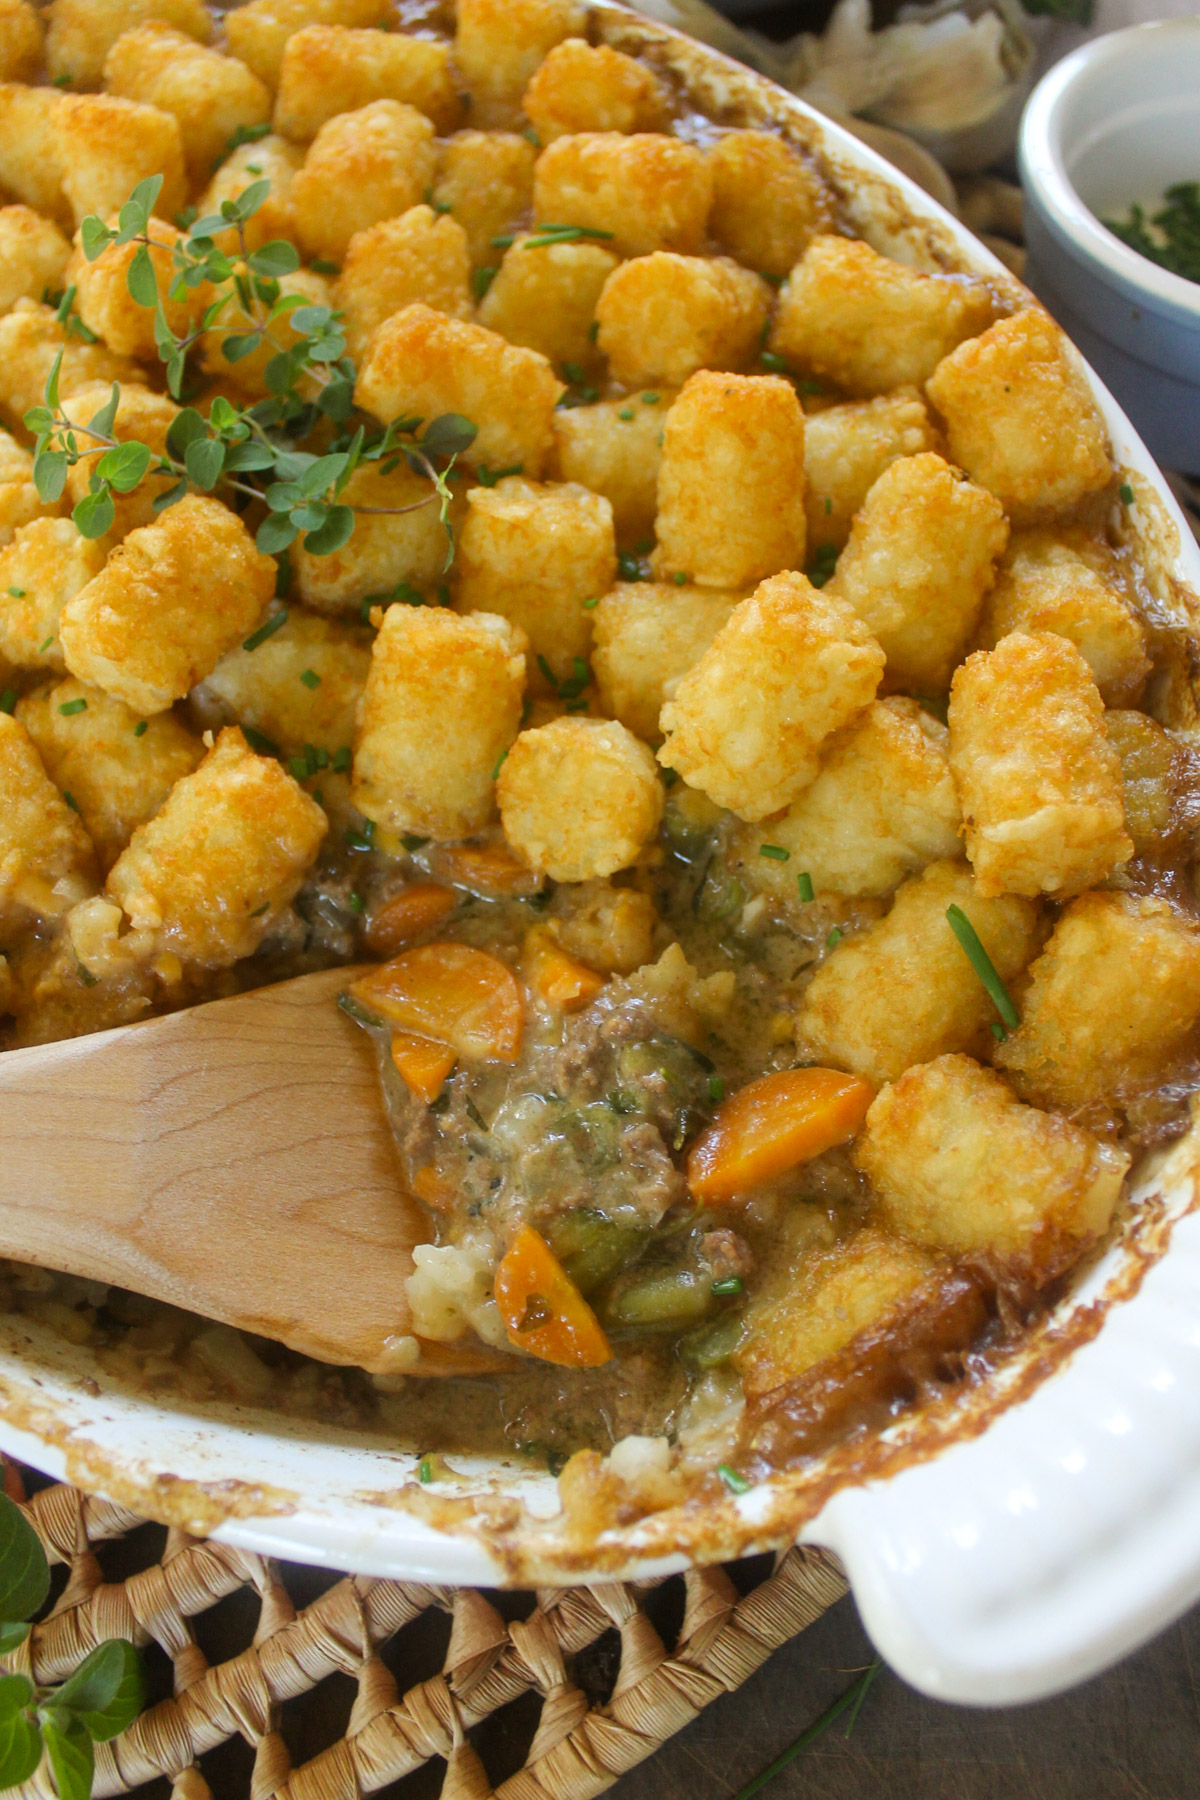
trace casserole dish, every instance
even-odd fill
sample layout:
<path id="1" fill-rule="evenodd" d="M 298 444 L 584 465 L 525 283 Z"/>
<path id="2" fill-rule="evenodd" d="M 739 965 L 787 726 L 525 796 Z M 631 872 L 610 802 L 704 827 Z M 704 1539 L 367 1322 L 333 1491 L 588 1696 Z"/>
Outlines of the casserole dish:
<path id="1" fill-rule="evenodd" d="M 316 1433 L 243 1408 L 187 1412 L 100 1392 L 85 1360 L 31 1325 L 5 1326 L 0 1345 L 2 1441 L 16 1453 L 154 1515 L 256 1550 L 401 1577 L 476 1583 L 581 1581 L 655 1572 L 789 1542 L 799 1531 L 843 1555 L 880 1648 L 917 1684 L 962 1700 L 1026 1698 L 1077 1678 L 1127 1646 L 1189 1597 L 1200 1557 L 1182 1525 L 1169 1553 L 1100 1583 L 1101 1553 L 1150 1496 L 1109 1478 L 1102 1452 L 1113 1441 L 1127 1479 L 1156 1480 L 1163 1495 L 1173 1494 L 1189 1464 L 1187 1421 L 1162 1417 L 1184 1385 L 1191 1319 L 1168 1304 L 1187 1271 L 1190 1219 L 1196 1149 L 1189 1136 L 1149 1170 L 1121 1240 L 1075 1293 L 994 1376 L 963 1387 L 952 1399 L 892 1427 L 869 1445 L 851 1444 L 717 1504 L 687 1502 L 603 1535 L 585 1552 L 557 1525 L 553 1482 L 498 1459 L 456 1458 L 447 1478 L 418 1484 L 414 1459 L 335 1429 Z M 876 248 L 919 268 L 984 276 L 1017 295 L 1008 276 L 941 211 L 852 140 L 735 65 L 607 4 L 593 8 L 596 33 L 615 47 L 646 56 L 681 82 L 699 112 L 723 123 L 776 124 L 820 154 L 851 225 Z M 1161 615 L 1178 629 L 1190 629 L 1198 560 L 1163 485 L 1119 412 L 1096 386 L 1124 485 L 1123 505 Z M 1141 1359 L 1148 1393 L 1166 1397 L 1149 1409 L 1138 1399 Z M 1072 1597 L 1074 1585 L 1106 1601 L 1083 1609 Z M 1148 1438 L 1132 1457 L 1122 1440 L 1140 1428 Z M 978 1494 L 987 1494 L 996 1516 L 977 1511 Z M 1075 1423 L 1070 1440 L 1060 1424 L 1063 1406 Z"/>

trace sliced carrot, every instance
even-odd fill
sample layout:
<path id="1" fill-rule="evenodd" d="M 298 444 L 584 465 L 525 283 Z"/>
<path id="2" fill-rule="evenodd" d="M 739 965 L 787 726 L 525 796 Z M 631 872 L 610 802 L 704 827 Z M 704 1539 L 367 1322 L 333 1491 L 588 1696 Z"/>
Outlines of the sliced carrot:
<path id="1" fill-rule="evenodd" d="M 394 1032 L 391 1043 L 391 1055 L 394 1066 L 412 1093 L 428 1105 L 436 1099 L 457 1060 L 455 1051 L 448 1046 L 404 1032 Z"/>
<path id="2" fill-rule="evenodd" d="M 692 1196 L 703 1201 L 724 1201 L 767 1181 L 849 1139 L 861 1124 L 875 1094 L 869 1083 L 833 1069 L 806 1068 L 763 1076 L 741 1088 L 720 1106 L 713 1121 L 689 1151 L 687 1171 Z"/>
<path id="3" fill-rule="evenodd" d="M 365 935 L 367 945 L 377 955 L 393 955 L 420 934 L 440 924 L 457 906 L 458 898 L 451 889 L 436 883 L 416 883 L 405 887 L 372 913 L 367 923 Z"/>
<path id="4" fill-rule="evenodd" d="M 551 1006 L 563 1011 L 575 1011 L 594 997 L 605 985 L 603 978 L 588 966 L 568 955 L 559 945 L 548 928 L 543 925 L 530 928 L 525 938 L 525 961 L 530 982 L 539 995 Z"/>
<path id="5" fill-rule="evenodd" d="M 594 1367 L 611 1360 L 612 1350 L 594 1312 L 538 1232 L 527 1225 L 520 1230 L 497 1267 L 494 1283 L 495 1300 L 511 1343 L 535 1357 L 561 1366 Z"/>
<path id="6" fill-rule="evenodd" d="M 496 896 L 527 895 L 536 892 L 541 886 L 540 878 L 503 846 L 481 846 L 461 845 L 441 853 L 438 862 L 447 879 L 474 892 Z"/>
<path id="7" fill-rule="evenodd" d="M 449 1212 L 458 1196 L 458 1189 L 439 1173 L 435 1165 L 429 1164 L 417 1170 L 411 1178 L 410 1186 L 419 1199 L 436 1211 Z"/>
<path id="8" fill-rule="evenodd" d="M 517 1059 L 522 1034 L 522 1006 L 519 985 L 507 965 L 485 952 L 462 943 L 440 942 L 418 946 L 372 970 L 351 985 L 350 992 L 361 1002 L 403 1030 L 450 1046 L 461 1056 L 471 1060 L 492 1059 L 511 1063 Z"/>

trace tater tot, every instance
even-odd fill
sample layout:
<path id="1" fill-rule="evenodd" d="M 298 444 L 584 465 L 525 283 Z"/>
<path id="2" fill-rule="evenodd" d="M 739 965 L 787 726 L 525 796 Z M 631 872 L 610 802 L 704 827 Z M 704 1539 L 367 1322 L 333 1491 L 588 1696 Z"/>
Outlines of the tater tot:
<path id="1" fill-rule="evenodd" d="M 95 259 L 89 260 L 77 242 L 65 279 L 76 287 L 76 308 L 84 324 L 114 352 L 157 365 L 159 360 L 155 336 L 155 307 L 139 305 L 129 293 L 127 278 L 131 264 L 140 247 L 135 243 L 107 246 Z M 189 290 L 183 298 L 172 299 L 169 292 L 176 275 L 172 249 L 186 235 L 160 218 L 149 221 L 149 256 L 166 319 L 173 333 L 182 338 L 198 325 L 202 313 L 215 297 L 212 287 L 206 283 Z M 107 222 L 113 228 L 118 222 L 114 213 Z"/>
<path id="2" fill-rule="evenodd" d="M 59 622 L 64 605 L 104 567 L 105 552 L 101 544 L 83 538 L 71 519 L 45 518 L 17 526 L 10 544 L 0 552 L 0 655 L 17 667 L 63 672 L 65 666 L 58 636 Z"/>
<path id="3" fill-rule="evenodd" d="M 626 261 L 608 277 L 596 307 L 599 347 L 608 358 L 612 377 L 627 386 L 661 381 L 679 386 L 700 369 L 733 369 L 746 367 L 757 351 L 772 299 L 769 284 L 728 259 L 681 256 L 664 251 Z"/>
<path id="4" fill-rule="evenodd" d="M 523 109 L 543 147 L 561 136 L 585 132 L 642 132 L 665 128 L 668 96 L 655 73 L 637 60 L 606 45 L 592 46 L 574 36 L 554 46 L 534 74 L 524 92 Z"/>
<path id="5" fill-rule="evenodd" d="M 815 237 L 782 289 L 770 336 L 770 348 L 803 372 L 826 377 L 855 395 L 884 394 L 902 384 L 922 384 L 951 350 L 989 325 L 993 313 L 992 300 L 982 284 L 965 277 L 923 274 L 876 252 L 865 243 L 835 236 Z"/>
<path id="6" fill-rule="evenodd" d="M 805 416 L 805 446 L 807 554 L 830 544 L 840 550 L 849 538 L 852 522 L 876 480 L 898 459 L 938 449 L 938 438 L 918 392 L 911 388 L 869 400 L 833 406 Z"/>
<path id="7" fill-rule="evenodd" d="M 125 33 L 155 19 L 205 45 L 212 36 L 212 16 L 203 0 L 52 0 L 46 11 L 48 19 L 46 50 L 48 72 L 53 80 L 65 79 L 77 90 L 100 86 L 106 57 L 116 42 Z"/>
<path id="8" fill-rule="evenodd" d="M 586 27 L 586 7 L 578 0 L 460 0 L 456 8 L 455 62 L 471 93 L 471 120 L 480 127 L 508 126 L 519 120 L 522 95 L 546 53 L 567 38 L 580 35 Z"/>
<path id="9" fill-rule="evenodd" d="M 297 890 L 327 830 L 327 817 L 274 758 L 253 754 L 239 729 L 224 729 L 198 769 L 178 781 L 154 817 L 139 827 L 108 875 L 105 892 L 122 907 L 135 930 L 152 932 L 157 949 L 200 967 L 224 967 L 253 952 Z"/>
<path id="10" fill-rule="evenodd" d="M 477 267 L 496 267 L 501 246 L 493 245 L 492 238 L 506 234 L 527 211 L 532 203 L 536 150 L 522 134 L 465 130 L 454 134 L 440 149 L 439 172 L 433 188 L 433 201 L 439 210 L 446 210 L 466 232 L 473 265 Z"/>
<path id="11" fill-rule="evenodd" d="M 712 189 L 711 169 L 700 150 L 675 138 L 657 134 L 581 133 L 556 139 L 537 160 L 534 189 L 534 210 L 537 223 L 569 223 L 612 235 L 612 248 L 624 255 L 639 257 L 661 249 L 696 255 L 703 247 Z"/>
<path id="12" fill-rule="evenodd" d="M 145 444 L 157 457 L 167 455 L 166 438 L 179 409 L 170 399 L 135 383 L 122 385 L 111 433 L 119 442 L 135 441 Z M 149 474 L 126 495 L 113 491 L 114 521 L 101 541 L 106 550 L 122 540 L 131 530 L 152 524 L 155 518 L 154 500 L 176 484 L 176 476 Z M 61 403 L 64 416 L 78 426 L 85 426 L 110 399 L 111 386 L 94 385 L 78 389 Z M 66 501 L 72 509 L 89 491 L 93 462 L 83 458 L 67 470 Z"/>
<path id="13" fill-rule="evenodd" d="M 1178 802 L 1187 767 L 1180 744 L 1164 728 L 1139 710 L 1107 710 L 1105 716 L 1106 734 L 1120 761 L 1126 827 L 1139 856 L 1158 857 L 1186 823 Z"/>
<path id="14" fill-rule="evenodd" d="M 479 322 L 512 342 L 538 351 L 553 363 L 587 365 L 594 361 L 593 328 L 599 299 L 610 275 L 617 267 L 617 257 L 600 245 L 582 242 L 528 247 L 529 237 L 520 235 L 504 254 L 497 274 L 479 306 Z"/>
<path id="15" fill-rule="evenodd" d="M 500 770 L 496 791 L 506 838 L 513 849 L 533 869 L 558 881 L 580 881 L 606 876 L 633 863 L 659 827 L 663 806 L 663 790 L 651 752 L 619 722 L 565 715 L 544 726 L 520 733 Z"/>
<path id="16" fill-rule="evenodd" d="M 312 555 L 299 540 L 289 552 L 299 597 L 319 612 L 359 617 L 365 599 L 384 604 L 402 584 L 420 593 L 444 582 L 450 546 L 429 481 L 401 462 L 385 475 L 379 462 L 359 464 L 342 494 L 345 505 L 397 510 L 358 514 L 353 534 L 342 548 L 328 555 Z M 457 483 L 448 521 L 456 534 L 466 507 L 464 483 Z"/>
<path id="17" fill-rule="evenodd" d="M 439 132 L 452 130 L 459 118 L 460 104 L 450 66 L 447 44 L 400 33 L 329 25 L 306 25 L 288 38 L 282 58 L 273 122 L 276 132 L 299 143 L 312 140 L 327 121 L 384 99 L 412 106 L 427 116 Z"/>
<path id="18" fill-rule="evenodd" d="M 301 29 L 317 24 L 364 28 L 380 24 L 389 12 L 389 0 L 248 0 L 225 13 L 224 25 L 231 52 L 242 61 L 273 91 L 277 88 L 284 54 L 288 39 Z"/>
<path id="19" fill-rule="evenodd" d="M 123 34 L 108 53 L 104 66 L 105 91 L 158 109 L 175 117 L 181 130 L 186 165 L 192 184 L 206 183 L 238 129 L 263 124 L 271 116 L 271 92 L 240 60 L 220 53 L 156 19 Z"/>
<path id="20" fill-rule="evenodd" d="M 1200 1016 L 1200 937 L 1195 924 L 1163 900 L 1113 893 L 1087 893 L 1067 906 L 1040 956 L 1032 963 L 1021 1006 L 1022 1022 L 994 1055 L 1025 1099 L 1070 1111 L 1096 1103 L 1111 1103 L 1160 1079 Z"/>
<path id="21" fill-rule="evenodd" d="M 104 569 L 67 603 L 59 625 L 66 667 L 80 679 L 100 687 L 147 716 L 164 710 L 210 672 L 224 653 L 254 628 L 275 588 L 275 561 L 259 552 L 241 520 L 218 501 L 193 494 L 163 512 L 155 524 L 135 529 L 110 556 Z"/>
<path id="22" fill-rule="evenodd" d="M 828 231 L 832 221 L 831 198 L 819 174 L 782 138 L 766 131 L 748 129 L 724 132 L 707 154 L 713 175 L 713 202 L 708 226 L 714 238 L 740 262 L 769 276 L 786 276 L 815 236 Z"/>
<path id="23" fill-rule="evenodd" d="M 994 564 L 1007 542 L 1008 526 L 999 503 L 933 452 L 894 460 L 872 487 L 854 523 L 829 587 L 849 602 L 877 638 L 887 657 L 886 683 L 892 688 L 918 694 L 939 695 L 948 691 L 952 673 L 973 637 L 985 596 L 994 579 Z"/>
<path id="24" fill-rule="evenodd" d="M 31 81 L 36 76 L 42 55 L 42 25 L 38 9 L 27 0 L 3 0 L 0 4 L 0 81 Z"/>
<path id="25" fill-rule="evenodd" d="M 611 502 L 618 541 L 631 545 L 651 535 L 657 508 L 657 487 L 666 417 L 676 395 L 669 389 L 642 390 L 625 398 L 559 410 L 554 413 L 553 426 L 558 471 L 564 480 L 583 484 Z"/>
<path id="26" fill-rule="evenodd" d="M 292 208 L 300 245 L 307 255 L 340 262 L 354 234 L 407 211 L 418 203 L 431 184 L 434 170 L 433 126 L 418 109 L 385 98 L 326 121 L 319 130 L 291 187 Z"/>
<path id="27" fill-rule="evenodd" d="M 996 1260 L 1038 1284 L 1049 1279 L 1107 1230 L 1130 1159 L 1127 1151 L 1103 1144 L 1071 1121 L 1021 1104 L 1001 1077 L 963 1055 L 945 1055 L 910 1070 L 874 1100 L 853 1158 L 877 1190 L 885 1223 L 927 1249 Z"/>
<path id="28" fill-rule="evenodd" d="M 0 208 L 0 312 L 6 311 L 22 296 L 39 300 L 45 290 L 58 290 L 63 285 L 62 277 L 70 257 L 70 244 L 54 223 L 27 206 L 17 204 Z"/>
<path id="29" fill-rule="evenodd" d="M 111 94 L 85 95 L 65 94 L 55 120 L 56 148 L 61 161 L 63 192 L 73 212 L 76 226 L 90 213 L 104 218 L 120 209 L 141 180 L 157 174 L 164 178 L 156 203 L 161 216 L 172 218 L 186 204 L 187 188 L 182 137 L 177 119 L 168 112 Z"/>
<path id="30" fill-rule="evenodd" d="M 437 216 L 430 207 L 421 203 L 356 233 L 349 240 L 336 289 L 336 304 L 344 314 L 348 354 L 361 361 L 379 324 L 413 301 L 463 320 L 471 317 L 469 245 L 464 230 L 451 216 Z"/>
<path id="31" fill-rule="evenodd" d="M 292 607 L 284 624 L 248 651 L 242 643 L 227 653 L 192 696 L 206 712 L 214 703 L 224 718 L 263 735 L 287 755 L 302 753 L 307 745 L 331 758 L 339 751 L 350 752 L 354 740 L 357 708 L 371 662 L 367 632 Z"/>
<path id="32" fill-rule="evenodd" d="M 656 743 L 661 736 L 659 717 L 663 705 L 674 693 L 679 681 L 699 660 L 742 596 L 692 587 L 639 582 L 618 584 L 605 594 L 593 614 L 595 647 L 592 664 L 603 709 L 644 740 Z"/>
<path id="33" fill-rule="evenodd" d="M 817 777 L 821 745 L 873 700 L 883 669 L 883 653 L 847 603 L 814 588 L 801 573 L 785 573 L 763 583 L 733 614 L 663 708 L 660 723 L 667 740 L 658 754 L 660 762 L 746 820 L 759 820 L 787 805 Z"/>
<path id="34" fill-rule="evenodd" d="M 1003 639 L 994 650 L 974 652 L 954 675 L 949 711 L 950 761 L 963 810 L 966 844 L 981 894 L 1069 895 L 1102 881 L 1133 854 L 1133 844 L 1125 831 L 1120 762 L 1105 733 L 1103 704 L 1082 654 L 1065 638 L 1043 632 L 1015 633 Z"/>
<path id="35" fill-rule="evenodd" d="M 47 504 L 42 502 L 32 478 L 33 459 L 31 454 L 11 438 L 8 433 L 0 430 L 0 549 L 11 544 L 18 528 L 36 519 L 56 515 L 63 509 L 61 500 Z"/>
<path id="36" fill-rule="evenodd" d="M 821 965 L 808 988 L 795 1030 L 801 1055 L 842 1068 L 878 1084 L 896 1079 L 910 1066 L 956 1050 L 982 1053 L 992 1041 L 988 1030 L 996 1008 L 947 921 L 947 908 L 955 904 L 966 914 L 1002 981 L 1009 983 L 1019 974 L 1037 948 L 1039 912 L 1035 903 L 1014 895 L 983 899 L 967 865 L 940 860 L 900 886 L 890 913 L 881 921 L 840 941 Z"/>
<path id="37" fill-rule="evenodd" d="M 807 873 L 815 894 L 883 896 L 932 861 L 959 856 L 960 812 L 947 757 L 947 729 L 908 698 L 877 701 L 826 746 L 819 775 L 780 819 L 738 835 L 737 845 L 750 885 L 775 896 L 789 910 L 798 900 L 797 874 Z M 763 845 L 788 852 L 787 860 L 763 853 Z"/>
<path id="38" fill-rule="evenodd" d="M 415 832 L 448 842 L 483 828 L 494 814 L 496 765 L 516 737 L 520 722 L 526 667 L 524 634 L 507 620 L 491 614 L 460 615 L 444 609 L 393 606 L 383 615 L 361 704 L 359 732 L 354 755 L 353 802 L 365 816 L 393 832 Z"/>
<path id="39" fill-rule="evenodd" d="M 135 711 L 111 696 L 70 678 L 26 696 L 18 705 L 16 716 L 29 732 L 47 770 L 60 791 L 71 794 L 103 868 L 109 868 L 127 844 L 135 828 L 155 814 L 177 780 L 192 772 L 205 754 L 201 742 L 170 712 L 143 722 Z"/>
<path id="40" fill-rule="evenodd" d="M 56 127 L 67 98 L 58 89 L 7 83 L 0 85 L 0 190 L 71 230 L 75 220 L 63 189 L 63 162 Z"/>
<path id="41" fill-rule="evenodd" d="M 102 343 L 85 343 L 58 323 L 54 308 L 23 298 L 0 321 L 0 416 L 11 429 L 23 430 L 24 415 L 29 409 L 43 404 L 46 384 L 61 350 L 59 392 L 64 399 L 83 387 L 98 383 L 139 383 L 143 372 L 133 360 L 115 354 Z"/>
<path id="42" fill-rule="evenodd" d="M 656 574 L 662 578 L 684 574 L 699 585 L 744 589 L 780 571 L 802 568 L 805 550 L 804 417 L 792 385 L 777 377 L 725 375 L 702 371 L 690 379 L 667 415 L 658 487 Z"/>
<path id="43" fill-rule="evenodd" d="M 531 685 L 547 686 L 541 660 L 559 682 L 573 677 L 576 659 L 586 658 L 591 642 L 593 613 L 584 603 L 605 593 L 613 583 L 617 567 L 611 508 L 606 500 L 575 484 L 537 484 L 513 475 L 488 488 L 471 489 L 459 546 L 457 605 L 460 611 L 497 613 L 513 621 L 528 635 L 531 651 Z"/>
<path id="44" fill-rule="evenodd" d="M 1014 538 L 999 570 L 996 584 L 985 605 L 978 636 L 978 647 L 991 648 L 1012 630 L 1051 631 L 1072 641 L 1086 660 L 1106 707 L 1128 707 L 1136 704 L 1151 668 L 1143 627 L 1119 587 L 1114 560 L 1098 549 L 1089 556 L 1043 529 L 1023 531 Z"/>
<path id="45" fill-rule="evenodd" d="M 271 184 L 264 201 L 242 227 L 247 250 L 251 252 L 280 237 L 295 238 L 296 230 L 291 201 L 291 185 L 304 159 L 304 149 L 273 133 L 236 146 L 218 165 L 198 203 L 201 216 L 220 214 L 224 201 L 232 201 L 263 179 Z M 241 253 L 237 229 L 213 233 L 214 242 L 228 256 L 235 258 Z"/>
<path id="46" fill-rule="evenodd" d="M 1105 425 L 1072 349 L 1058 327 L 1042 311 L 1034 309 L 997 322 L 971 343 L 959 345 L 932 373 L 925 391 L 945 424 L 951 457 L 977 481 L 997 496 L 1015 523 L 1024 523 L 1063 509 L 1106 486 L 1113 473 Z"/>
<path id="47" fill-rule="evenodd" d="M 0 942 L 9 943 L 14 933 L 33 919 L 54 919 L 94 887 L 95 863 L 94 849 L 80 819 L 52 783 L 24 726 L 7 713 L 0 712 Z"/>
<path id="48" fill-rule="evenodd" d="M 415 416 L 428 421 L 448 412 L 463 415 L 477 427 L 477 435 L 462 460 L 496 470 L 519 466 L 528 477 L 537 478 L 552 444 L 554 407 L 563 389 L 544 356 L 512 344 L 484 327 L 451 318 L 420 304 L 411 304 L 384 322 L 375 333 L 356 385 L 355 402 L 382 421 Z"/>

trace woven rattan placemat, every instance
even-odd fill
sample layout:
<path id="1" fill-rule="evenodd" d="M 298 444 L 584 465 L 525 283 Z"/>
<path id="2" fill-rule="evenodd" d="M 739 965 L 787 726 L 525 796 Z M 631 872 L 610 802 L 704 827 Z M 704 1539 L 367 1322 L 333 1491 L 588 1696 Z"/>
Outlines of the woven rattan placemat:
<path id="1" fill-rule="evenodd" d="M 509 1594 L 346 1576 L 298 1608 L 280 1571 L 270 1560 L 149 1523 L 112 1503 L 56 1484 L 33 1494 L 24 1507 L 58 1573 L 55 1603 L 10 1664 L 43 1681 L 61 1681 L 99 1641 L 121 1636 L 144 1648 L 152 1702 L 126 1734 L 98 1748 L 94 1796 L 124 1794 L 166 1776 L 174 1800 L 230 1800 L 226 1783 L 212 1787 L 197 1762 L 237 1735 L 253 1748 L 250 1800 L 356 1800 L 440 1759 L 446 1764 L 439 1794 L 450 1800 L 588 1800 L 653 1752 L 713 1700 L 743 1683 L 775 1649 L 806 1628 L 846 1591 L 836 1559 L 809 1548 L 653 1581 Z M 347 1676 L 354 1685 L 348 1721 L 337 1741 L 295 1765 L 279 1727 L 281 1707 Z M 510 1706 L 529 1737 L 523 1767 L 493 1785 L 470 1734 Z M 202 1643 L 236 1638 L 236 1619 L 220 1634 L 205 1629 L 221 1606 L 239 1610 L 246 1646 L 207 1654 Z M 45 1797 L 52 1791 L 36 1777 L 20 1793 Z M 433 1617 L 443 1629 L 421 1631 Z"/>

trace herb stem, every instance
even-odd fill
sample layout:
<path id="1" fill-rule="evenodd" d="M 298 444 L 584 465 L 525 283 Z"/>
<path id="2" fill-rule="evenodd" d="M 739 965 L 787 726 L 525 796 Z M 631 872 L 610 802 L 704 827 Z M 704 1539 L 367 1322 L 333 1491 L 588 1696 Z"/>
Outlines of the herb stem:
<path id="1" fill-rule="evenodd" d="M 952 904 L 946 909 L 947 920 L 959 943 L 997 1009 L 1006 1027 L 1016 1029 L 1020 1023 L 1020 1016 L 1004 984 L 970 920 L 959 906 Z"/>
<path id="2" fill-rule="evenodd" d="M 866 1695 L 883 1665 L 877 1657 L 868 1668 L 789 1746 L 765 1769 L 737 1792 L 733 1800 L 751 1800 L 848 1710 L 852 1713 L 846 1729 L 847 1737 L 853 1728 Z"/>

